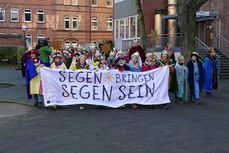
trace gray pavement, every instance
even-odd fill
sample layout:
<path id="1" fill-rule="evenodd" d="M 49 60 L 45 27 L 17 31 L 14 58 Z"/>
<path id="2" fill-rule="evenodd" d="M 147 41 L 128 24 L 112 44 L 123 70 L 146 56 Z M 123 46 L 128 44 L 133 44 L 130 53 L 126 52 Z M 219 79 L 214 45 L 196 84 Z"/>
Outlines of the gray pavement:
<path id="1" fill-rule="evenodd" d="M 229 100 L 229 85 L 228 87 L 229 80 L 220 80 L 219 90 L 214 93 L 214 97 L 201 96 L 202 106 L 188 103 L 182 105 L 172 102 L 168 111 L 160 108 L 153 109 L 143 106 L 139 109 L 135 110 L 129 108 L 125 109 L 103 109 L 93 106 L 87 106 L 85 111 L 79 110 L 77 106 L 69 106 L 53 111 L 46 109 L 38 109 L 29 105 L 34 104 L 26 99 L 25 80 L 21 78 L 20 71 L 15 71 L 10 69 L 0 70 L 0 83 L 5 82 L 12 83 L 16 85 L 15 87 L 5 88 L 0 88 L 0 101 L 6 101 L 26 104 L 19 107 L 26 107 L 24 113 L 5 117 L 0 115 L 0 153 L 152 153 L 216 153 L 229 153 Z M 0 107 L 9 108 L 9 103 L 1 103 Z M 8 110 L 14 112 L 15 109 Z"/>

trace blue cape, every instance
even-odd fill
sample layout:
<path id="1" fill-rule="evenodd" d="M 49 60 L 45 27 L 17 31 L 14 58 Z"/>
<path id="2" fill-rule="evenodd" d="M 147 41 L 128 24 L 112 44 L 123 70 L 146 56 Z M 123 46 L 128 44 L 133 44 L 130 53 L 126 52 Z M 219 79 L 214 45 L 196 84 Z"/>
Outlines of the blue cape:
<path id="1" fill-rule="evenodd" d="M 31 59 L 27 62 L 26 69 L 26 78 L 27 92 L 28 99 L 31 99 L 32 97 L 30 94 L 30 79 L 31 79 L 39 74 L 37 73 L 36 68 L 32 60 Z M 40 63 L 43 64 L 43 61 L 39 59 Z"/>
<path id="2" fill-rule="evenodd" d="M 194 96 L 194 92 L 195 94 L 194 89 L 194 66 L 192 62 L 193 61 L 189 61 L 187 65 L 188 69 L 188 80 L 190 91 L 190 96 Z M 200 78 L 199 83 L 199 88 L 200 92 L 202 91 L 204 83 L 204 78 L 205 74 L 204 73 L 203 64 L 199 61 L 198 60 L 198 65 Z"/>
<path id="3" fill-rule="evenodd" d="M 218 67 L 218 62 L 219 61 L 215 60 L 216 68 L 216 74 L 213 74 L 212 62 L 207 56 L 204 63 L 205 78 L 204 89 L 204 90 L 208 91 L 212 91 L 212 89 L 213 75 L 217 75 L 215 76 L 214 77 L 218 78 L 217 77 Z"/>

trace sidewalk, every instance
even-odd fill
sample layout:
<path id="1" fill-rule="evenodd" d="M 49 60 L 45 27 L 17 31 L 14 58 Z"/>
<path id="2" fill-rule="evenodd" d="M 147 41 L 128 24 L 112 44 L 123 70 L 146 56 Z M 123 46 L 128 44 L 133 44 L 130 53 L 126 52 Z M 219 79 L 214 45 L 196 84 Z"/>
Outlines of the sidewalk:
<path id="1" fill-rule="evenodd" d="M 0 67 L 0 84 L 3 83 L 8 83 L 16 85 L 8 88 L 0 86 L 0 101 L 9 102 L 15 102 L 23 104 L 32 105 L 33 103 L 32 99 L 31 101 L 27 99 L 26 90 L 26 79 L 22 77 L 21 73 L 22 72 L 18 70 L 14 70 L 12 67 L 8 66 Z"/>

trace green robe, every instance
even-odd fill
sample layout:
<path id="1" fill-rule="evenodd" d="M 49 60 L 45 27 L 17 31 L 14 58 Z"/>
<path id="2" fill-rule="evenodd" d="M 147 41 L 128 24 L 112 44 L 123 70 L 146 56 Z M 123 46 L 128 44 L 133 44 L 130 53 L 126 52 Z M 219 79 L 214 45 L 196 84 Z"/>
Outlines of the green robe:
<path id="1" fill-rule="evenodd" d="M 175 63 L 171 61 L 161 60 L 157 62 L 157 67 L 165 66 L 170 65 L 172 65 L 172 67 L 170 67 L 170 71 L 169 82 L 169 91 L 174 92 L 176 92 L 178 89 L 177 80 L 176 76 Z"/>
<path id="2" fill-rule="evenodd" d="M 52 52 L 52 48 L 47 46 L 44 46 L 42 47 L 38 50 L 40 54 L 39 58 L 46 64 L 49 62 L 49 54 L 53 53 Z"/>

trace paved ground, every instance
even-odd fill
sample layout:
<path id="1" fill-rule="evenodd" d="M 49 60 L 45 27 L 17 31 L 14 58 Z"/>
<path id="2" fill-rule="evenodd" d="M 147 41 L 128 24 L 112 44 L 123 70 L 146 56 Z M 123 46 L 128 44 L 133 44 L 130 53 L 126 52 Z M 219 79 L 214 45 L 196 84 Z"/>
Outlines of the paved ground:
<path id="1" fill-rule="evenodd" d="M 181 105 L 174 103 L 170 104 L 170 109 L 164 110 L 159 108 L 153 109 L 146 107 L 137 110 L 129 109 L 101 109 L 97 107 L 88 106 L 86 110 L 80 111 L 77 106 L 67 107 L 54 111 L 43 109 L 38 109 L 30 106 L 22 105 L 17 109 L 26 107 L 24 113 L 6 117 L 0 116 L 0 153 L 152 153 L 184 153 L 229 153 L 229 105 L 228 101 L 229 97 L 229 80 L 220 80 L 220 89 L 216 92 L 214 97 L 210 98 L 203 95 L 201 98 L 203 105 L 200 106 L 192 104 L 187 104 Z M 20 72 L 9 69 L 0 70 L 0 83 L 5 82 L 12 83 L 16 85 L 15 87 L 5 88 L 0 88 L 0 101 L 13 101 L 26 104 L 33 104 L 26 100 L 25 91 L 25 81 L 20 76 Z M 10 103 L 0 103 L 1 110 L 7 110 L 3 108 L 9 108 Z M 10 109 L 10 112 L 14 113 L 16 109 Z M 11 106 L 15 108 L 15 103 Z"/>

